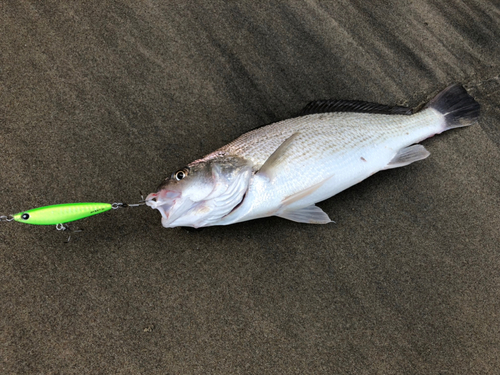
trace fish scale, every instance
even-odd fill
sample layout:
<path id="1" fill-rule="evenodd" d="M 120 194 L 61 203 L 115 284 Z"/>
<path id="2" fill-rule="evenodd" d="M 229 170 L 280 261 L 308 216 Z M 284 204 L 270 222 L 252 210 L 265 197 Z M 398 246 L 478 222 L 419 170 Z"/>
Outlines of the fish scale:
<path id="1" fill-rule="evenodd" d="M 371 115 L 350 113 L 322 114 L 311 115 L 282 121 L 248 132 L 230 143 L 220 148 L 212 154 L 223 152 L 230 154 L 242 156 L 252 161 L 258 169 L 276 149 L 289 137 L 296 132 L 306 135 L 296 147 L 303 150 L 304 157 L 315 158 L 319 152 L 335 153 L 349 150 L 353 147 L 362 147 L 369 143 L 380 142 L 385 138 L 404 136 L 406 132 L 412 132 L 410 140 L 413 136 L 413 132 L 417 131 L 417 141 L 426 137 L 425 133 L 432 132 L 431 124 L 442 117 L 434 111 L 430 110 L 412 116 L 398 115 Z M 426 126 L 423 132 L 422 122 Z"/>
<path id="2" fill-rule="evenodd" d="M 285 208 L 292 211 L 321 201 L 365 179 L 386 166 L 396 154 L 398 150 L 436 133 L 443 127 L 442 117 L 433 110 L 429 109 L 416 115 L 411 116 L 401 116 L 371 115 L 370 124 L 366 124 L 366 116 L 357 116 L 351 113 L 347 113 L 340 116 L 329 116 L 319 120 L 317 115 L 312 115 L 305 119 L 295 119 L 292 129 L 297 132 L 300 128 L 300 134 L 287 154 L 286 160 L 280 167 L 284 170 L 276 176 L 273 182 L 273 189 L 268 189 L 269 183 L 264 179 L 255 178 L 247 193 L 249 205 L 243 205 L 235 212 L 224 219 L 223 223 L 237 222 L 265 216 L 271 211 L 275 214 L 280 214 L 281 203 L 311 186 L 325 181 L 323 186 Z M 241 149 L 240 154 L 251 159 L 262 149 L 267 149 L 267 153 L 262 159 L 266 159 L 275 151 L 256 141 L 254 146 L 247 149 L 248 155 Z M 276 126 L 289 126 L 288 121 L 276 124 Z M 270 209 L 269 202 L 278 202 Z M 422 132 L 422 123 L 425 123 L 425 132 Z M 229 146 L 227 153 L 233 152 Z M 252 139 L 259 139 L 256 134 Z M 294 173 L 287 173 L 292 169 Z"/>
<path id="3" fill-rule="evenodd" d="M 436 133 L 443 125 L 442 117 L 431 108 L 412 116 L 396 115 L 361 115 L 354 113 L 341 113 L 329 115 L 322 114 L 305 116 L 300 118 L 287 120 L 250 132 L 218 150 L 234 155 L 239 155 L 254 162 L 254 169 L 258 170 L 275 150 L 292 134 L 296 132 L 300 133 L 287 156 L 283 168 L 293 169 L 294 173 L 290 175 L 284 174 L 277 182 L 276 193 L 287 197 L 305 189 L 308 185 L 317 183 L 335 174 L 338 181 L 354 179 L 357 183 L 389 163 L 398 150 Z M 373 153 L 374 147 L 385 147 L 390 150 L 377 157 Z M 367 163 L 366 168 L 356 167 L 361 163 Z M 269 194 L 264 193 L 263 201 L 269 198 Z M 353 166 L 357 172 L 352 174 Z M 310 176 L 312 171 L 316 172 L 314 176 Z"/>

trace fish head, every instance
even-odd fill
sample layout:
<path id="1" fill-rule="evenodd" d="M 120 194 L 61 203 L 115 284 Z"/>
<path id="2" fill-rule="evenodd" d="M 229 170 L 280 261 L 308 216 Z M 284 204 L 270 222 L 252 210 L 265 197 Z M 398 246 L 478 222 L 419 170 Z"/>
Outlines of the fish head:
<path id="1" fill-rule="evenodd" d="M 162 225 L 168 228 L 180 226 L 189 226 L 197 228 L 202 226 L 215 225 L 218 220 L 229 213 L 243 198 L 248 187 L 249 181 L 252 174 L 252 169 L 248 162 L 240 158 L 230 157 L 215 157 L 217 158 L 200 159 L 173 173 L 160 184 L 156 193 L 149 194 L 146 198 L 146 204 L 154 209 L 159 210 L 162 216 Z"/>

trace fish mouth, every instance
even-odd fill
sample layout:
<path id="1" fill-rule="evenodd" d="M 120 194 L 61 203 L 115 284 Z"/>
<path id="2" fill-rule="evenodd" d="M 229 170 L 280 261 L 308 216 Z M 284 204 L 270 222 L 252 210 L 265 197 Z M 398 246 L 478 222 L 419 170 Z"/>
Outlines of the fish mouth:
<path id="1" fill-rule="evenodd" d="M 172 220 L 168 220 L 171 219 L 171 215 L 174 207 L 177 201 L 181 198 L 182 194 L 180 192 L 171 190 L 162 190 L 156 193 L 152 193 L 147 196 L 145 200 L 146 205 L 154 209 L 156 209 L 161 213 L 162 217 L 162 224 L 165 226 L 169 224 Z"/>

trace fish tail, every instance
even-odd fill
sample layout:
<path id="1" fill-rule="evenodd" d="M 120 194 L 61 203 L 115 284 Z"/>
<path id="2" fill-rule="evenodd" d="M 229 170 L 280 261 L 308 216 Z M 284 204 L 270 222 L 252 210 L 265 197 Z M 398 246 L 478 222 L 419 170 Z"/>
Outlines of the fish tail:
<path id="1" fill-rule="evenodd" d="M 437 111 L 443 115 L 445 122 L 443 131 L 459 127 L 469 126 L 475 123 L 479 116 L 480 110 L 480 106 L 471 95 L 470 96 L 462 85 L 455 84 L 446 88 L 427 104 L 426 108 L 431 108 Z"/>

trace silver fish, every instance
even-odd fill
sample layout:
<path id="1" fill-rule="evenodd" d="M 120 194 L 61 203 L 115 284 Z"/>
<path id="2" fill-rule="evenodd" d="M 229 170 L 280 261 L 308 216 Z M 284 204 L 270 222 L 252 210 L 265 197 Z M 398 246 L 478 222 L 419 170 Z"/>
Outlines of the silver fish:
<path id="1" fill-rule="evenodd" d="M 403 107 L 393 107 L 357 101 L 319 101 L 310 103 L 305 109 L 305 115 L 265 126 L 244 134 L 232 142 L 175 172 L 165 179 L 159 187 L 158 192 L 149 194 L 146 199 L 147 205 L 161 212 L 163 227 L 189 226 L 194 228 L 217 225 L 226 225 L 269 216 L 277 216 L 301 223 L 324 224 L 331 222 L 327 214 L 314 204 L 329 198 L 381 170 L 405 166 L 413 162 L 424 159 L 430 154 L 423 146 L 416 143 L 434 135 L 453 128 L 472 125 L 479 117 L 480 106 L 461 85 L 452 85 L 440 93 L 421 110 L 414 114 L 410 109 Z"/>

